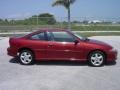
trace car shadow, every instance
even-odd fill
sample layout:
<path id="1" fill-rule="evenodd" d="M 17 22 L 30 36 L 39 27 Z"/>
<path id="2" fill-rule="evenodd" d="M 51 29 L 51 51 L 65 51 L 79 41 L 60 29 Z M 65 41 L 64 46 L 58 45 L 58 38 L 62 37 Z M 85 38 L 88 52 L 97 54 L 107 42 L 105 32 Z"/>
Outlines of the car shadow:
<path id="1" fill-rule="evenodd" d="M 109 66 L 116 65 L 116 61 L 110 61 L 112 62 L 108 62 L 107 61 L 106 66 Z"/>
<path id="2" fill-rule="evenodd" d="M 89 66 L 87 62 L 75 61 L 70 61 L 64 60 L 66 61 L 60 60 L 62 61 L 58 60 L 54 61 L 52 60 L 48 60 L 50 61 L 36 61 L 34 65 L 45 65 L 49 66 L 47 65 L 51 66 L 55 65 L 56 66 Z M 13 58 L 8 62 L 12 63 L 19 64 L 19 61 L 18 57 L 14 57 L 16 58 Z M 106 66 L 109 66 L 116 65 L 116 62 L 115 61 L 113 62 L 106 63 Z"/>
<path id="3" fill-rule="evenodd" d="M 19 64 L 19 60 L 18 57 L 15 57 L 11 59 L 8 61 L 11 63 Z"/>
<path id="4" fill-rule="evenodd" d="M 82 62 L 78 61 L 80 62 L 76 61 L 68 61 L 66 60 L 62 61 L 64 60 L 60 61 L 61 60 L 57 61 L 59 60 L 55 61 L 52 60 L 48 61 L 42 61 L 38 62 L 38 61 L 34 64 L 39 65 L 47 65 L 51 66 L 49 65 L 54 66 L 52 65 L 59 66 L 87 66 L 89 65 L 85 62 Z"/>
<path id="5" fill-rule="evenodd" d="M 47 65 L 52 66 L 54 65 L 59 66 L 88 66 L 87 62 L 73 61 L 66 61 L 68 60 L 62 61 L 64 60 L 60 61 L 61 60 L 57 61 L 59 60 L 53 61 L 54 60 L 51 60 L 47 61 L 36 61 L 34 65 L 45 65 L 49 66 Z M 18 57 L 17 57 L 10 59 L 9 62 L 12 63 L 16 64 L 20 64 L 19 61 Z"/>

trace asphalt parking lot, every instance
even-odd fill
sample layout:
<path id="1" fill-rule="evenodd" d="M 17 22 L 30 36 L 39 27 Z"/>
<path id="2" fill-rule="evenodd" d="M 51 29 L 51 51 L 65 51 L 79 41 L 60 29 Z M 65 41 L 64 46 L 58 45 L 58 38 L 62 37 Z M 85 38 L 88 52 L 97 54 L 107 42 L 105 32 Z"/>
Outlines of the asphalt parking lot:
<path id="1" fill-rule="evenodd" d="M 118 58 L 115 65 L 115 63 L 113 63 L 109 64 L 102 67 L 91 67 L 86 64 L 87 63 L 69 62 L 39 62 L 34 65 L 28 66 L 24 66 L 19 64 L 17 60 L 17 59 L 11 57 L 6 54 L 6 49 L 8 46 L 8 38 L 0 38 L 0 90 L 120 90 L 120 53 L 118 53 Z M 112 45 L 113 46 L 120 52 L 120 36 L 106 36 L 108 37 L 100 36 L 96 37 L 90 37 L 95 39 L 104 41 Z"/>

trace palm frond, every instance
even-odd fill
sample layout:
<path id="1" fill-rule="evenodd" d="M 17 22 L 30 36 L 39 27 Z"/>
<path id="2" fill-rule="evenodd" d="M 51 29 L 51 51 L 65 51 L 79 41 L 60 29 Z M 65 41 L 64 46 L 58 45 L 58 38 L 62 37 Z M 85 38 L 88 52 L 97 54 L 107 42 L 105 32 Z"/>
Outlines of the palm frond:
<path id="1" fill-rule="evenodd" d="M 64 4 L 64 1 L 63 3 L 64 0 L 56 0 L 52 5 L 52 6 L 56 6 Z"/>
<path id="2" fill-rule="evenodd" d="M 72 4 L 77 0 L 56 0 L 52 5 L 52 6 L 56 6 L 61 5 L 68 9 L 71 3 Z"/>
<path id="3" fill-rule="evenodd" d="M 72 4 L 77 0 L 70 0 L 70 4 Z"/>

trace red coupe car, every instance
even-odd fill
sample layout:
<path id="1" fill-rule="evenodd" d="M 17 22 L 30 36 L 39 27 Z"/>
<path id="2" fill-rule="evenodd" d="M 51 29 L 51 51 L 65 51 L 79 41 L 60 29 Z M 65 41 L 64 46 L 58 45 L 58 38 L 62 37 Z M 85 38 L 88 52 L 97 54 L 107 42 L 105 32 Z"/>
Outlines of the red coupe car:
<path id="1" fill-rule="evenodd" d="M 43 61 L 52 60 L 61 60 L 80 61 L 86 61 L 91 65 L 96 67 L 101 66 L 105 64 L 105 62 L 115 61 L 117 58 L 117 51 L 111 46 L 103 42 L 82 37 L 68 30 L 50 29 L 43 29 L 45 30 L 40 30 L 24 36 L 20 37 L 13 37 L 9 39 L 10 48 L 9 46 L 7 50 L 9 55 L 14 57 L 19 56 L 19 60 L 21 64 L 28 65 L 32 64 L 36 61 L 34 60 L 45 60 Z"/>

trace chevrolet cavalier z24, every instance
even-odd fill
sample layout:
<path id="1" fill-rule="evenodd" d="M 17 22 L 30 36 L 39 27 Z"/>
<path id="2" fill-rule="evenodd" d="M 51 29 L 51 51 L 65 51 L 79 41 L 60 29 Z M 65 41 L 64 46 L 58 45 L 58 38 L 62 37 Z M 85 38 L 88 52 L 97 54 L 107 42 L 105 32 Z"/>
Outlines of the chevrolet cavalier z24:
<path id="1" fill-rule="evenodd" d="M 61 60 L 80 61 L 86 61 L 91 65 L 97 67 L 102 66 L 107 62 L 115 61 L 117 57 L 117 49 L 116 51 L 113 47 L 106 43 L 99 41 L 86 38 L 80 36 L 68 30 L 50 29 L 43 29 L 21 37 L 12 37 L 9 39 L 9 43 L 10 45 L 7 50 L 8 51 L 8 55 L 15 57 L 18 56 L 19 58 L 20 63 L 24 65 L 29 65 L 35 63 L 35 61 L 40 61 L 57 60 Z"/>

